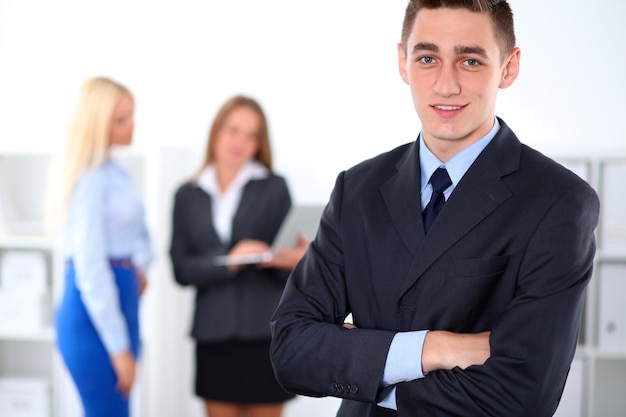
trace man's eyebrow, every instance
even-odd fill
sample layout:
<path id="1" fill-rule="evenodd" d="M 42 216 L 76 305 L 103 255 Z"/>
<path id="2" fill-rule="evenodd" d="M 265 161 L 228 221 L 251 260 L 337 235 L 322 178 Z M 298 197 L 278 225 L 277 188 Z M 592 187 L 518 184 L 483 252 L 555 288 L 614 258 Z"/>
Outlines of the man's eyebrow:
<path id="1" fill-rule="evenodd" d="M 481 56 L 485 58 L 488 58 L 487 52 L 484 48 L 477 46 L 456 46 L 455 49 L 455 53 L 459 55 L 466 54 L 472 54 Z"/>
<path id="2" fill-rule="evenodd" d="M 425 51 L 438 52 L 439 50 L 438 46 L 432 43 L 424 42 L 420 42 L 416 44 L 415 44 L 412 50 L 413 55 L 414 54 L 420 51 Z"/>
<path id="3" fill-rule="evenodd" d="M 477 46 L 469 46 L 461 45 L 455 47 L 455 54 L 459 55 L 470 54 L 478 55 L 485 58 L 488 58 L 487 52 L 484 48 Z M 413 54 L 420 52 L 426 51 L 435 52 L 435 53 L 439 52 L 439 48 L 436 44 L 427 42 L 420 42 L 415 44 L 412 50 Z"/>

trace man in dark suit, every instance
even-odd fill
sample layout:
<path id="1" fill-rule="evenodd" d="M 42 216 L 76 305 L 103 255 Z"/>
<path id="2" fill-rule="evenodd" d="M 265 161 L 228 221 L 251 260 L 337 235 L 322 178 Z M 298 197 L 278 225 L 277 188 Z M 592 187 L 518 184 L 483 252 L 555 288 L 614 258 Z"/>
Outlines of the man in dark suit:
<path id="1" fill-rule="evenodd" d="M 271 355 L 277 378 L 286 389 L 303 395 L 343 397 L 338 416 L 450 416 L 545 417 L 556 411 L 576 347 L 585 289 L 591 277 L 599 206 L 597 196 L 588 184 L 558 164 L 521 143 L 503 120 L 495 117 L 496 92 L 513 84 L 519 72 L 520 52 L 515 45 L 512 12 L 507 2 L 498 0 L 415 0 L 408 4 L 398 53 L 401 78 L 408 84 L 423 128 L 417 140 L 364 162 L 340 174 L 316 236 L 304 258 L 291 275 L 272 321 L 273 337 Z M 350 313 L 355 325 L 343 324 Z"/>

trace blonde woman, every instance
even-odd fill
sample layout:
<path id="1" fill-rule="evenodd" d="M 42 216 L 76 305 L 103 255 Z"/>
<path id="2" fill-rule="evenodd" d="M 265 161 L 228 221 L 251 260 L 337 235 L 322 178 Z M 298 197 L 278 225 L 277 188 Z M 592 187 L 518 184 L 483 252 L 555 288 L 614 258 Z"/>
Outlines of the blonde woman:
<path id="1" fill-rule="evenodd" d="M 138 299 L 145 286 L 145 273 L 152 258 L 142 203 L 128 173 L 109 156 L 112 146 L 126 146 L 132 144 L 134 99 L 127 88 L 107 78 L 97 77 L 85 82 L 80 91 L 78 104 L 72 121 L 62 167 L 61 190 L 57 195 L 57 203 L 64 208 L 64 253 L 66 257 L 64 289 L 55 320 L 59 350 L 79 393 L 87 417 L 126 417 L 129 413 L 128 398 L 135 379 L 136 364 L 139 348 Z"/>
<path id="2" fill-rule="evenodd" d="M 195 393 L 204 401 L 207 414 L 211 417 L 277 417 L 281 415 L 284 402 L 294 396 L 282 389 L 275 379 L 269 358 L 270 329 L 269 324 L 272 313 L 277 305 L 289 272 L 299 260 L 309 244 L 303 237 L 298 248 L 283 250 L 271 263 L 225 266 L 214 262 L 217 256 L 267 251 L 291 205 L 290 195 L 284 178 L 273 173 L 267 121 L 261 106 L 250 97 L 236 96 L 225 102 L 218 112 L 211 127 L 205 160 L 197 177 L 181 186 L 175 196 L 172 239 L 170 252 L 176 280 L 179 284 L 195 287 L 197 296 L 191 336 L 196 340 L 196 370 Z"/>

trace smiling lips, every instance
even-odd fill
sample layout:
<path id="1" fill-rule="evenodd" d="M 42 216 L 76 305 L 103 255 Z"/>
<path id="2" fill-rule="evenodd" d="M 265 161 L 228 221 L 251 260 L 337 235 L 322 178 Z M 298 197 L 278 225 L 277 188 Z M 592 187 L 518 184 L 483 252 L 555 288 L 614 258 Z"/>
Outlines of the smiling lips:
<path id="1" fill-rule="evenodd" d="M 435 105 L 431 107 L 433 107 L 438 110 L 447 111 L 453 111 L 462 109 L 464 106 L 439 105 Z"/>
<path id="2" fill-rule="evenodd" d="M 467 105 L 433 105 L 431 106 L 440 117 L 451 118 L 457 116 Z"/>

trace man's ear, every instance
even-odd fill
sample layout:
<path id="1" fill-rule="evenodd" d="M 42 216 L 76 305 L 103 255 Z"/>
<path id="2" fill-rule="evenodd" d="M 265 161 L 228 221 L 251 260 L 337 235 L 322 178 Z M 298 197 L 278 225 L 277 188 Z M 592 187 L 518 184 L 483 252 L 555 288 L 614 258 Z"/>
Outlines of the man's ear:
<path id="1" fill-rule="evenodd" d="M 503 69 L 502 76 L 499 88 L 504 89 L 510 87 L 514 82 L 519 75 L 520 65 L 520 59 L 521 53 L 520 49 L 517 47 L 513 49 L 513 50 L 509 56 Z"/>
<path id="2" fill-rule="evenodd" d="M 403 45 L 400 42 L 397 47 L 398 51 L 398 60 L 399 72 L 403 81 L 407 84 L 409 84 L 408 76 L 407 71 L 407 60 Z"/>

